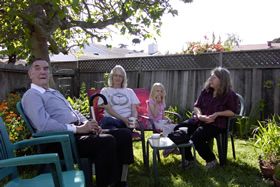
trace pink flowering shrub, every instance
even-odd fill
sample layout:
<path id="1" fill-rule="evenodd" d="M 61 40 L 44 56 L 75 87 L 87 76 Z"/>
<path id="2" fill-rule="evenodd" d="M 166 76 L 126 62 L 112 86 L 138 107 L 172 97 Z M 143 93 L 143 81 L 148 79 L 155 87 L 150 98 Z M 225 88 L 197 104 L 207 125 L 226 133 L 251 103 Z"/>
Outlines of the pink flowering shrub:
<path id="1" fill-rule="evenodd" d="M 217 43 L 215 43 L 215 38 L 213 34 L 213 39 L 212 43 L 209 43 L 208 40 L 207 36 L 204 36 L 205 40 L 206 40 L 204 43 L 200 42 L 187 42 L 187 49 L 182 52 L 182 54 L 193 54 L 195 55 L 210 52 L 215 52 L 230 51 L 232 47 L 223 45 L 220 38 L 219 39 Z"/>

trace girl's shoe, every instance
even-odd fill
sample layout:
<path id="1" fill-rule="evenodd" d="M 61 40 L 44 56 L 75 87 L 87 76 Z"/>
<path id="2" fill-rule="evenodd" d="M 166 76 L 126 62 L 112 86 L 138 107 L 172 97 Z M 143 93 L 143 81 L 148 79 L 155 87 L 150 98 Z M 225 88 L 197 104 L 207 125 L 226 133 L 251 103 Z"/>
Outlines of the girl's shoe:
<path id="1" fill-rule="evenodd" d="M 174 154 L 179 155 L 180 153 L 180 152 L 177 148 L 173 148 L 171 149 L 167 149 L 163 150 L 163 153 L 162 153 L 164 157 L 168 157 L 170 154 Z"/>

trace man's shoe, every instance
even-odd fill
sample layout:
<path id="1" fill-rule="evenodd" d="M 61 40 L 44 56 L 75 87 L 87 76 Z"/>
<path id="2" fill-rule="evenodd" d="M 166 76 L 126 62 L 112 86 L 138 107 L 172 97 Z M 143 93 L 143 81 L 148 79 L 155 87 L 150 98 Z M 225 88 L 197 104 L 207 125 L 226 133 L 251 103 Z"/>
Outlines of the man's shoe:
<path id="1" fill-rule="evenodd" d="M 215 160 L 208 162 L 207 162 L 205 167 L 208 169 L 210 169 L 215 168 L 217 164 L 217 160 L 215 158 Z"/>
<path id="2" fill-rule="evenodd" d="M 194 161 L 193 160 L 191 161 L 185 160 L 184 163 L 184 167 L 183 166 L 181 162 L 178 166 L 180 168 L 187 168 L 194 166 L 192 165 L 194 165 Z"/>

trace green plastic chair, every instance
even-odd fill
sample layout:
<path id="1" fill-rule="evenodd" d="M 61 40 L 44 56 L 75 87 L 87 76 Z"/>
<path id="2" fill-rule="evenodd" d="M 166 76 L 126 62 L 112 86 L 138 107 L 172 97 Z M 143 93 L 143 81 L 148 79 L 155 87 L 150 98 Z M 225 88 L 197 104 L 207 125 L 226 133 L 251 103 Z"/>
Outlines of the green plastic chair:
<path id="1" fill-rule="evenodd" d="M 53 187 L 51 186 L 60 187 L 66 186 L 69 187 L 80 187 L 84 186 L 85 181 L 83 172 L 79 170 L 74 170 L 74 164 L 72 155 L 68 154 L 71 150 L 70 140 L 68 135 L 57 135 L 32 139 L 25 140 L 12 144 L 9 138 L 8 133 L 3 122 L 2 118 L 0 118 L 0 180 L 10 175 L 10 181 L 4 187 L 14 187 L 18 186 L 23 187 L 37 186 L 44 187 Z M 60 143 L 63 150 L 64 157 L 66 166 L 66 171 L 62 172 L 59 157 L 57 153 L 45 154 L 40 154 L 18 157 L 14 157 L 14 150 L 29 146 L 31 146 L 48 143 L 56 143 L 54 142 Z M 30 179 L 23 179 L 19 178 L 17 170 L 17 166 L 31 165 L 35 165 L 38 164 L 50 164 L 51 168 L 51 173 L 46 173 L 42 174 Z"/>
<path id="2" fill-rule="evenodd" d="M 20 102 L 19 101 L 16 105 L 18 111 L 21 115 L 25 122 L 32 136 L 38 138 L 36 137 L 41 137 L 55 135 L 68 135 L 70 138 L 72 153 L 74 158 L 75 164 L 76 162 L 78 166 L 84 173 L 86 185 L 86 187 L 91 187 L 93 186 L 92 171 L 92 165 L 93 161 L 87 158 L 80 158 L 77 147 L 75 138 L 73 132 L 69 131 L 56 131 L 42 132 L 36 133 L 29 120 L 25 114 L 22 107 Z"/>
<path id="3" fill-rule="evenodd" d="M 220 165 L 225 165 L 227 161 L 227 156 L 228 140 L 229 135 L 231 138 L 232 148 L 233 158 L 236 159 L 235 152 L 234 142 L 233 135 L 233 126 L 237 118 L 242 118 L 244 114 L 245 110 L 245 102 L 242 96 L 238 94 L 235 94 L 238 96 L 239 100 L 239 114 L 229 117 L 228 116 L 228 120 L 226 132 L 218 134 L 215 138 L 216 138 L 218 150 L 219 159 Z"/>

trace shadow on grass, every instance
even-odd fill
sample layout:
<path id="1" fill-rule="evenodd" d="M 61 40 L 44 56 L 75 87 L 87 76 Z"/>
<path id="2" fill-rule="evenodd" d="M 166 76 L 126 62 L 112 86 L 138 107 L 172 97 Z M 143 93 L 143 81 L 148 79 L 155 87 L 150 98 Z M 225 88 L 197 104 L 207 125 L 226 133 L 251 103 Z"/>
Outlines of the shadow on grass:
<path id="1" fill-rule="evenodd" d="M 234 160 L 232 157 L 228 156 L 227 165 L 223 166 L 218 165 L 214 168 L 209 170 L 205 168 L 205 162 L 197 155 L 197 162 L 196 173 L 194 172 L 194 168 L 192 167 L 185 169 L 181 169 L 177 167 L 181 162 L 181 156 L 177 155 L 171 155 L 165 159 L 161 154 L 161 162 L 157 164 L 158 170 L 158 174 L 159 186 L 228 186 L 273 186 L 273 182 L 270 180 L 262 178 L 258 166 L 253 163 L 257 163 L 257 156 L 250 162 L 237 153 L 237 160 Z M 144 166 L 142 158 L 142 154 L 140 154 L 141 149 L 134 149 L 135 159 L 135 163 L 129 166 L 128 181 L 128 186 L 154 186 L 154 179 L 153 170 L 152 155 L 150 152 L 149 165 L 149 170 Z"/>

